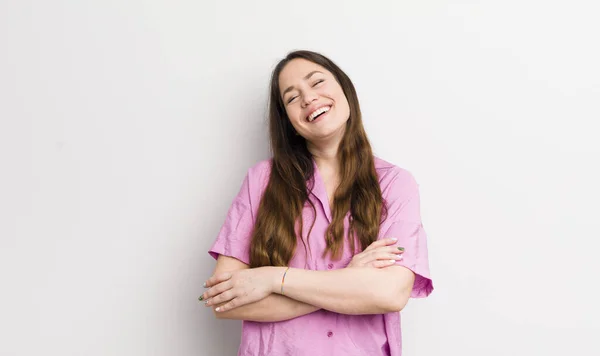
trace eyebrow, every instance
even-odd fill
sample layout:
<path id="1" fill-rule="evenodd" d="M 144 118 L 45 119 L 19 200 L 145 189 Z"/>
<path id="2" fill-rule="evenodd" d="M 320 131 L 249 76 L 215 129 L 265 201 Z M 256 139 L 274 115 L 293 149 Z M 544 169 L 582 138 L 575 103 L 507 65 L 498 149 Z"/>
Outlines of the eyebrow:
<path id="1" fill-rule="evenodd" d="M 316 73 L 319 73 L 324 74 L 320 71 L 316 70 L 307 74 L 304 78 L 304 80 L 308 80 L 310 77 Z M 293 90 L 294 88 L 293 86 L 289 86 L 282 94 L 282 99 L 285 95 L 285 94 Z"/>

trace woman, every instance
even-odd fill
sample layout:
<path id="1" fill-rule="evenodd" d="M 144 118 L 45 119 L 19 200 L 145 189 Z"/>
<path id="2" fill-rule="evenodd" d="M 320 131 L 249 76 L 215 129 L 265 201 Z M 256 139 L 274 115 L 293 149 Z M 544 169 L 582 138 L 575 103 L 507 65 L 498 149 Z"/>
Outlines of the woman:
<path id="1" fill-rule="evenodd" d="M 273 157 L 250 168 L 217 238 L 209 252 L 217 261 L 214 275 L 205 282 L 206 291 L 198 298 L 214 310 L 217 318 L 244 320 L 239 356 L 287 355 L 333 356 L 340 355 L 401 355 L 400 313 L 410 297 L 426 297 L 433 289 L 429 273 L 426 240 L 420 217 L 418 185 L 409 172 L 373 156 L 362 122 L 358 100 L 353 84 L 345 73 L 329 59 L 315 52 L 297 51 L 291 53 L 276 66 L 272 74 L 269 110 L 270 139 Z"/>

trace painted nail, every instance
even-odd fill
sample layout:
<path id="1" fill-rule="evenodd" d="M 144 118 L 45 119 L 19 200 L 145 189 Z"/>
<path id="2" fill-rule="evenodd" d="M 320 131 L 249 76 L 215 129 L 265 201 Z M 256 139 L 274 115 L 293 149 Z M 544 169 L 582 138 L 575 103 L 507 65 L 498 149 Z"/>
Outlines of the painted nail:
<path id="1" fill-rule="evenodd" d="M 221 308 L 219 307 L 218 307 L 214 310 L 217 312 L 219 312 Z"/>
<path id="2" fill-rule="evenodd" d="M 391 241 L 396 241 L 399 239 L 395 238 L 391 238 Z"/>
<path id="3" fill-rule="evenodd" d="M 403 256 L 401 255 L 396 255 L 395 259 L 396 258 L 398 260 L 402 260 L 403 258 Z"/>
<path id="4" fill-rule="evenodd" d="M 398 250 L 402 251 L 406 250 L 402 247 L 398 247 L 397 246 Z"/>
<path id="5" fill-rule="evenodd" d="M 205 288 L 207 288 L 207 285 L 205 281 L 203 284 L 204 289 Z"/>
<path id="6" fill-rule="evenodd" d="M 199 302 L 200 301 L 203 301 L 204 299 L 202 295 L 198 297 Z"/>
<path id="7" fill-rule="evenodd" d="M 396 260 L 389 260 L 388 262 L 391 264 L 396 262 Z"/>

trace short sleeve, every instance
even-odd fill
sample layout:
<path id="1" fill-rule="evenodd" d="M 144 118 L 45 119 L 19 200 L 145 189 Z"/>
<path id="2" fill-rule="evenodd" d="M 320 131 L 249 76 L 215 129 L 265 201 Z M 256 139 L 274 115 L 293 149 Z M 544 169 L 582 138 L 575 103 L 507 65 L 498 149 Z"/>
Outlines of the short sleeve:
<path id="1" fill-rule="evenodd" d="M 247 174 L 237 195 L 233 201 L 227 214 L 225 221 L 220 230 L 215 241 L 209 251 L 209 253 L 213 258 L 217 259 L 219 255 L 229 256 L 237 259 L 249 265 L 250 261 L 249 250 L 254 222 L 250 198 L 250 174 Z"/>
<path id="2" fill-rule="evenodd" d="M 411 294 L 412 299 L 426 297 L 434 290 L 429 267 L 427 243 L 427 236 L 421 221 L 420 212 L 420 198 L 417 184 L 413 177 L 406 172 L 403 178 L 393 181 L 390 185 L 388 195 L 388 215 L 387 228 L 381 236 L 387 238 L 398 238 L 397 246 L 404 247 L 403 259 L 395 264 L 409 268 L 415 275 L 415 280 Z"/>

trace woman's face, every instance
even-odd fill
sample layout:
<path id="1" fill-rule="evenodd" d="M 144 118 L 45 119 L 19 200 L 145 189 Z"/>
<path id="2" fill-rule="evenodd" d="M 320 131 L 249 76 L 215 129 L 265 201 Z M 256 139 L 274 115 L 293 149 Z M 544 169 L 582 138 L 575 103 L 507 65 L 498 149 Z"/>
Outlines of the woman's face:
<path id="1" fill-rule="evenodd" d="M 289 119 L 296 131 L 308 141 L 316 141 L 343 135 L 346 123 L 350 115 L 349 104 L 340 85 L 332 74 L 320 65 L 304 59 L 294 59 L 288 63 L 280 73 L 279 80 L 280 94 Z"/>

